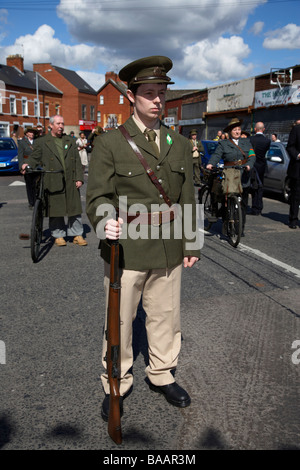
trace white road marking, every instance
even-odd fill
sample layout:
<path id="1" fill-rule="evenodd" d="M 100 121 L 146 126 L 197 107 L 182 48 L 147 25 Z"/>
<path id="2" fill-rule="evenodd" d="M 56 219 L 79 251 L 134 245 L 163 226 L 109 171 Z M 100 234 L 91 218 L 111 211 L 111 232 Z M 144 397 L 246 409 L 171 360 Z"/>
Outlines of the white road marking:
<path id="1" fill-rule="evenodd" d="M 19 181 L 15 181 L 10 184 L 7 186 L 24 186 L 25 184 L 25 182 Z"/>
<path id="2" fill-rule="evenodd" d="M 239 244 L 237 248 L 241 250 L 242 251 L 246 251 L 251 253 L 280 267 L 287 271 L 292 273 L 296 275 L 295 276 L 300 278 L 300 270 L 295 268 L 272 257 L 271 257 L 260 251 L 247 246 L 242 244 Z"/>

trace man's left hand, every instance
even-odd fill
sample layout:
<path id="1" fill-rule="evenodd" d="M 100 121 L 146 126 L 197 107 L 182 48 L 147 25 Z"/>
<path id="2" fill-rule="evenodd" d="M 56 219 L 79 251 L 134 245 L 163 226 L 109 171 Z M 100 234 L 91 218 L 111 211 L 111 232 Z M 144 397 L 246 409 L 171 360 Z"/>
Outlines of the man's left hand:
<path id="1" fill-rule="evenodd" d="M 82 181 L 76 181 L 76 188 L 79 189 L 82 185 L 83 184 Z"/>

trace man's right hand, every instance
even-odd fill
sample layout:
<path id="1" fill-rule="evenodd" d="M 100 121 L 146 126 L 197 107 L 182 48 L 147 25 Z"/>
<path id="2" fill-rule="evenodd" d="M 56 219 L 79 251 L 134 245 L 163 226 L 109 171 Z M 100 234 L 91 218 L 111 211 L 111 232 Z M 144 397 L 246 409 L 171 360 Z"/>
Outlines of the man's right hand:
<path id="1" fill-rule="evenodd" d="M 118 222 L 114 219 L 109 219 L 106 223 L 105 228 L 106 238 L 110 239 L 111 240 L 116 240 L 120 238 L 122 233 L 122 225 L 124 222 L 122 218 L 118 218 Z"/>
<path id="2" fill-rule="evenodd" d="M 207 166 L 206 164 L 206 169 L 211 170 L 212 170 L 213 166 L 214 165 L 209 164 Z"/>

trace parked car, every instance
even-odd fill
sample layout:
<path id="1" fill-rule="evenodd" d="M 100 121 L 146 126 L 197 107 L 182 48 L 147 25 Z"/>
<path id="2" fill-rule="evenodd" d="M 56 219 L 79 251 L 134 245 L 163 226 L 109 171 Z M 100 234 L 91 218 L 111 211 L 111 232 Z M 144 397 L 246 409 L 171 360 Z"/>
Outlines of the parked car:
<path id="1" fill-rule="evenodd" d="M 286 150 L 286 143 L 275 142 L 270 144 L 271 145 L 269 150 L 266 155 L 267 165 L 264 178 L 264 190 L 272 192 L 281 194 L 286 202 L 288 201 L 289 191 L 289 181 L 287 175 L 287 170 L 289 162 L 289 156 Z"/>
<path id="2" fill-rule="evenodd" d="M 0 173 L 9 172 L 19 172 L 18 157 L 18 150 L 17 146 L 15 142 L 12 138 L 6 137 L 0 137 Z"/>
<path id="3" fill-rule="evenodd" d="M 200 141 L 202 142 L 204 149 L 204 155 L 201 156 L 202 164 L 204 166 L 206 166 L 208 163 L 211 156 L 214 152 L 218 144 L 218 141 L 210 140 L 204 140 Z"/>

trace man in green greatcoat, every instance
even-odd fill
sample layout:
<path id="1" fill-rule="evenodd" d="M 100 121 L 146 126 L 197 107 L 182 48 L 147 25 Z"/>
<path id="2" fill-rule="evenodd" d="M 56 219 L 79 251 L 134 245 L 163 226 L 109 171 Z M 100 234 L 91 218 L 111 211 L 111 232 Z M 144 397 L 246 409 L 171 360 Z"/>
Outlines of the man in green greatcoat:
<path id="1" fill-rule="evenodd" d="M 65 246 L 66 242 L 64 238 L 67 235 L 73 237 L 73 243 L 83 246 L 88 245 L 83 236 L 83 226 L 81 217 L 82 209 L 80 193 L 80 188 L 84 181 L 81 162 L 75 139 L 64 134 L 64 120 L 62 116 L 57 115 L 50 118 L 49 123 L 51 131 L 46 135 L 36 140 L 34 146 L 34 150 L 27 160 L 26 164 L 22 165 L 22 172 L 28 165 L 34 169 L 39 165 L 48 171 L 56 171 L 61 170 L 61 173 L 45 173 L 45 189 L 47 192 L 47 199 L 48 203 L 47 214 L 49 217 L 49 228 L 57 246 Z M 68 227 L 66 232 L 65 226 L 64 216 L 68 216 Z"/>
<path id="2" fill-rule="evenodd" d="M 87 191 L 87 214 L 100 240 L 101 255 L 104 260 L 105 277 L 104 284 L 107 295 L 109 284 L 109 239 L 119 239 L 122 254 L 121 269 L 120 313 L 121 335 L 120 396 L 124 397 L 133 385 L 132 323 L 136 315 L 141 296 L 146 316 L 149 362 L 146 369 L 150 390 L 160 393 L 174 406 L 187 407 L 191 401 L 187 392 L 175 382 L 174 373 L 178 360 L 181 343 L 180 312 L 180 290 L 182 265 L 189 268 L 201 257 L 197 237 L 196 209 L 193 180 L 191 146 L 189 140 L 161 124 L 160 119 L 165 101 L 167 86 L 171 81 L 167 74 L 173 63 L 168 57 L 152 56 L 132 62 L 122 69 L 119 74 L 120 79 L 128 83 L 127 95 L 133 106 L 133 115 L 125 122 L 124 127 L 155 174 L 165 193 L 176 207 L 174 211 L 164 202 L 163 192 L 155 186 L 120 129 L 109 131 L 96 141 L 91 158 Z M 105 395 L 102 407 L 102 418 L 108 420 L 110 385 L 105 371 L 101 377 Z M 120 209 L 118 220 L 114 219 L 113 208 Z M 106 354 L 106 338 L 103 342 L 103 359 Z M 182 235 L 178 235 L 181 227 Z M 120 403 L 121 411 L 123 397 Z"/>

